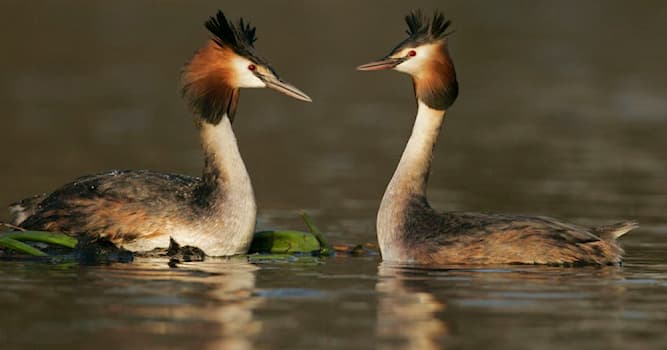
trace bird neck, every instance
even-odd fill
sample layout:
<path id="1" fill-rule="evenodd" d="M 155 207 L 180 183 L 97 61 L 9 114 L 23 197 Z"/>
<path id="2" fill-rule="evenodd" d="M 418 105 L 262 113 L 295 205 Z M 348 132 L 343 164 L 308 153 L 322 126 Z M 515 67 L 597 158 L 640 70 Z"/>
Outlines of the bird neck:
<path id="1" fill-rule="evenodd" d="M 420 203 L 425 203 L 427 182 L 429 175 L 433 151 L 444 119 L 445 111 L 431 108 L 418 99 L 418 111 L 411 135 L 395 172 L 384 194 L 378 215 L 377 222 L 378 237 L 381 248 L 389 244 L 403 234 L 404 221 L 410 205 L 416 200 Z M 382 255 L 385 256 L 385 248 Z"/>
<path id="2" fill-rule="evenodd" d="M 245 165 L 241 156 L 235 135 L 229 118 L 225 115 L 218 124 L 213 124 L 206 122 L 202 122 L 200 129 L 200 136 L 205 159 L 205 165 L 202 178 L 204 182 L 210 185 L 216 185 L 224 187 L 231 185 L 250 184 L 249 177 Z"/>
<path id="3" fill-rule="evenodd" d="M 438 110 L 430 108 L 423 101 L 418 101 L 418 111 L 410 138 L 405 148 L 399 163 L 385 194 L 392 198 L 396 196 L 425 196 L 427 183 L 429 174 L 434 146 L 437 142 L 441 127 L 444 119 L 445 111 Z"/>
<path id="4" fill-rule="evenodd" d="M 237 250 L 230 253 L 242 253 L 246 252 L 254 231 L 256 220 L 256 204 L 251 181 L 240 153 L 234 133 L 229 118 L 225 115 L 218 124 L 212 124 L 206 121 L 200 121 L 200 134 L 205 160 L 205 164 L 200 185 L 195 191 L 194 198 L 199 207 L 209 211 L 208 218 L 213 221 L 209 224 L 218 232 L 223 232 L 235 235 L 225 237 L 229 246 L 224 249 Z M 215 254 L 220 252 L 207 252 L 210 255 L 231 255 L 227 250 L 222 254 Z"/>

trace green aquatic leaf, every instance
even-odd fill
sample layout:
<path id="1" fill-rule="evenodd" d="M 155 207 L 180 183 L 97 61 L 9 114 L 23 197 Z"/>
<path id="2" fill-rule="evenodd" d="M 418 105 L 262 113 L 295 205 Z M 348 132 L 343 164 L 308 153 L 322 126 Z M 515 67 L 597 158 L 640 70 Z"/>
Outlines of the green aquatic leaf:
<path id="1" fill-rule="evenodd" d="M 268 231 L 262 231 L 255 233 L 251 246 L 249 250 L 249 254 L 257 253 L 284 254 L 307 253 L 319 252 L 321 248 L 320 242 L 313 234 L 299 231 L 283 230 L 270 230 Z"/>
<path id="2" fill-rule="evenodd" d="M 0 247 L 8 248 L 9 249 L 34 256 L 47 256 L 47 254 L 36 248 L 22 242 L 18 240 L 2 235 L 4 236 L 0 236 Z"/>
<path id="3" fill-rule="evenodd" d="M 74 248 L 79 241 L 75 238 L 62 233 L 58 233 L 39 231 L 14 231 L 2 235 L 1 237 L 5 237 L 21 241 L 31 241 L 40 242 L 57 245 L 64 246 L 70 248 Z"/>
<path id="4" fill-rule="evenodd" d="M 313 222 L 309 215 L 304 212 L 302 218 L 310 232 L 306 232 L 291 230 L 270 230 L 257 232 L 254 236 L 248 254 L 253 254 L 257 253 L 264 254 L 314 254 L 324 256 L 332 255 L 333 250 L 319 229 Z"/>
<path id="5" fill-rule="evenodd" d="M 324 236 L 319 229 L 314 223 L 309 215 L 305 212 L 302 213 L 302 218 L 304 222 L 310 231 L 320 244 L 320 254 L 324 256 L 328 256 L 332 255 L 333 250 Z"/>
<path id="6" fill-rule="evenodd" d="M 47 256 L 48 254 L 22 241 L 30 241 L 39 242 L 73 248 L 77 245 L 78 241 L 77 239 L 61 233 L 57 233 L 38 231 L 13 231 L 0 234 L 0 247 L 35 256 Z"/>

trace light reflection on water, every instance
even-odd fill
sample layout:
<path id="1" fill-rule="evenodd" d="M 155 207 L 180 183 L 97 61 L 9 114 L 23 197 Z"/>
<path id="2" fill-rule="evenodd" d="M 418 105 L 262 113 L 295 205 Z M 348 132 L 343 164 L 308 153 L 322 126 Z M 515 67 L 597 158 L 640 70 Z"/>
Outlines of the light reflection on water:
<path id="1" fill-rule="evenodd" d="M 667 300 L 667 264 L 658 265 L 635 261 L 620 267 L 564 268 L 532 266 L 463 267 L 455 266 L 430 269 L 381 264 L 372 258 L 338 258 L 323 263 L 265 264 L 255 265 L 236 259 L 184 264 L 175 269 L 167 268 L 166 261 L 140 260 L 132 264 L 93 267 L 55 266 L 22 263 L 4 264 L 0 269 L 0 282 L 5 287 L 0 295 L 2 310 L 0 341 L 4 348 L 22 348 L 38 345 L 59 349 L 90 346 L 110 348 L 131 344 L 145 348 L 229 348 L 240 349 L 323 346 L 330 348 L 408 348 L 433 349 L 445 347 L 558 348 L 577 345 L 595 349 L 633 347 L 656 348 L 666 340 L 662 325 L 667 319 L 664 305 Z"/>
<path id="2" fill-rule="evenodd" d="M 664 327 L 667 316 L 667 151 L 667 86 L 664 79 L 666 10 L 664 2 L 570 1 L 441 2 L 426 0 L 414 2 L 266 1 L 226 1 L 224 11 L 249 17 L 258 25 L 258 51 L 269 59 L 282 76 L 314 97 L 314 104 L 301 104 L 267 91 L 243 91 L 235 130 L 257 194 L 260 228 L 304 228 L 298 215 L 305 209 L 334 242 L 357 243 L 376 241 L 374 217 L 382 194 L 408 136 L 415 108 L 409 80 L 397 74 L 364 75 L 353 71 L 354 66 L 385 54 L 403 35 L 402 16 L 412 7 L 444 7 L 458 31 L 451 39 L 451 50 L 461 82 L 461 97 L 449 113 L 435 155 L 429 193 L 432 204 L 442 210 L 490 211 L 550 215 L 583 224 L 603 224 L 622 219 L 637 219 L 643 227 L 621 239 L 628 255 L 623 268 L 456 267 L 427 270 L 382 264 L 374 257 L 251 264 L 236 259 L 187 264 L 171 270 L 164 261 L 140 261 L 127 265 L 95 266 L 54 266 L 17 262 L 0 264 L 0 349 L 29 348 L 46 344 L 51 348 L 250 348 L 441 348 L 558 349 L 569 347 L 599 349 L 660 349 L 667 343 Z M 0 204 L 59 186 L 80 175 L 120 168 L 142 168 L 195 175 L 201 171 L 201 154 L 192 123 L 176 89 L 179 68 L 206 36 L 200 23 L 222 4 L 215 2 L 192 3 L 139 1 L 114 3 L 82 1 L 33 3 L 10 1 L 0 4 L 8 30 L 0 31 L 3 47 L 0 87 Z"/>
<path id="3" fill-rule="evenodd" d="M 158 346 L 162 344 L 170 347 L 189 346 L 216 349 L 225 348 L 252 349 L 249 339 L 261 330 L 261 322 L 253 319 L 253 310 L 262 305 L 263 299 L 254 295 L 256 266 L 246 263 L 244 258 L 180 266 L 177 270 L 168 268 L 165 261 L 141 261 L 132 264 L 94 267 L 64 266 L 43 266 L 31 264 L 19 264 L 3 267 L 0 273 L 3 285 L 10 286 L 3 291 L 3 313 L 0 343 L 13 348 L 29 347 L 33 345 L 47 346 L 55 348 L 120 345 L 124 342 L 137 345 Z"/>
<path id="4" fill-rule="evenodd" d="M 654 347 L 666 338 L 654 325 L 667 319 L 667 313 L 659 305 L 666 300 L 664 293 L 644 305 L 637 305 L 632 298 L 638 285 L 657 287 L 664 286 L 666 269 L 648 279 L 633 275 L 634 267 L 619 268 L 615 267 L 570 269 L 539 267 L 523 267 L 492 269 L 487 267 L 466 269 L 456 268 L 432 271 L 390 266 L 382 264 L 379 273 L 384 278 L 378 285 L 379 297 L 378 326 L 381 336 L 399 341 L 392 346 L 406 348 L 439 348 L 443 346 L 488 347 L 492 343 L 494 348 L 560 348 L 567 346 L 594 348 L 633 346 Z M 654 337 L 637 342 L 632 335 L 644 332 Z M 617 332 L 623 332 L 626 336 L 619 336 Z"/>
<path id="5" fill-rule="evenodd" d="M 409 272 L 405 273 L 401 269 L 393 268 L 383 264 L 378 270 L 379 280 L 376 287 L 379 296 L 377 318 L 377 335 L 392 345 L 385 348 L 439 349 L 443 338 L 451 332 L 446 323 L 437 317 L 437 312 L 442 312 L 448 307 L 445 303 L 437 300 L 426 288 L 419 288 L 419 279 L 410 279 Z"/>

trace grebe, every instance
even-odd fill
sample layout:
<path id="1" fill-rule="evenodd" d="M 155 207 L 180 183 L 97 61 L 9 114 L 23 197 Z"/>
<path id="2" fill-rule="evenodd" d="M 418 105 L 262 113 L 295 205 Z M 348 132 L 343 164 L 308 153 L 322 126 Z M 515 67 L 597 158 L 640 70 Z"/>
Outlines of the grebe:
<path id="1" fill-rule="evenodd" d="M 171 237 L 177 244 L 198 247 L 211 256 L 224 256 L 246 253 L 254 233 L 256 221 L 256 206 L 252 185 L 238 148 L 232 125 L 238 102 L 240 88 L 270 88 L 300 100 L 312 101 L 307 95 L 279 78 L 265 60 L 257 56 L 254 51 L 255 29 L 241 19 L 235 24 L 227 20 L 223 12 L 219 11 L 204 24 L 212 36 L 186 64 L 182 72 L 182 93 L 194 114 L 204 153 L 205 162 L 202 178 L 148 171 L 118 171 L 82 177 L 50 193 L 29 198 L 11 205 L 10 210 L 14 224 L 26 229 L 64 232 L 73 235 L 83 235 L 106 238 L 118 246 L 137 252 L 169 247 Z"/>
<path id="2" fill-rule="evenodd" d="M 620 263 L 623 251 L 616 241 L 618 237 L 639 226 L 633 222 L 624 222 L 608 226 L 589 228 L 561 222 L 552 218 L 536 216 L 516 216 L 495 214 L 452 212 L 440 214 L 433 210 L 426 199 L 426 189 L 433 151 L 447 110 L 457 98 L 458 86 L 454 66 L 448 50 L 449 21 L 438 11 L 429 19 L 418 11 L 406 16 L 409 37 L 403 41 L 385 57 L 378 61 L 359 66 L 359 70 L 366 71 L 392 69 L 412 75 L 418 110 L 412 133 L 396 170 L 383 196 L 377 218 L 377 235 L 382 256 L 385 261 L 420 264 L 549 264 L 560 265 L 593 264 L 603 265 Z"/>

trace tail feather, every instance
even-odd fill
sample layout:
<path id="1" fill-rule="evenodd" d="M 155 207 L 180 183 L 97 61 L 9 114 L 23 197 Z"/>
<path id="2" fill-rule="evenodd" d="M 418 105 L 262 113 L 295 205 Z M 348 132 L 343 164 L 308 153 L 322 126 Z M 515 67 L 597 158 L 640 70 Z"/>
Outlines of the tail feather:
<path id="1" fill-rule="evenodd" d="M 592 231 L 601 238 L 608 241 L 612 241 L 617 239 L 630 231 L 639 227 L 639 224 L 635 221 L 625 221 L 619 223 L 608 225 L 596 227 L 592 228 Z"/>

